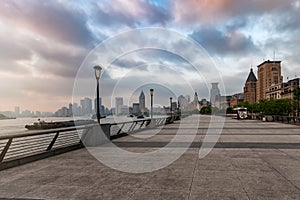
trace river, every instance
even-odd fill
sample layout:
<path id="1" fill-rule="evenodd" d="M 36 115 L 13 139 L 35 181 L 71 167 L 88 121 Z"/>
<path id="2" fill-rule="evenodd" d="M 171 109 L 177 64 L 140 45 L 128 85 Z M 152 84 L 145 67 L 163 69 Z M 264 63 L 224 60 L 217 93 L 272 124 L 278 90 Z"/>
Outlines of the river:
<path id="1" fill-rule="evenodd" d="M 28 131 L 25 127 L 26 124 L 33 124 L 34 122 L 38 122 L 38 118 L 18 118 L 16 119 L 10 119 L 0 120 L 0 136 L 12 134 L 17 133 L 23 133 L 26 131 Z M 101 123 L 106 123 L 121 122 L 130 121 L 137 118 L 132 118 L 124 116 L 108 116 L 108 117 L 101 119 Z M 75 118 L 71 117 L 50 117 L 48 118 L 39 118 L 42 120 L 46 122 L 54 121 L 67 121 L 72 120 Z M 79 116 L 81 117 L 76 117 L 75 119 L 92 119 L 88 116 Z"/>

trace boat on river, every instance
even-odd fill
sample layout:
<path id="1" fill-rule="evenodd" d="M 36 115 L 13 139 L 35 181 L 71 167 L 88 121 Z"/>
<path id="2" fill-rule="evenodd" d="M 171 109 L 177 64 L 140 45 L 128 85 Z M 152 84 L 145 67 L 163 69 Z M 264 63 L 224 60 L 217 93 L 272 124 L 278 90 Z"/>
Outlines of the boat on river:
<path id="1" fill-rule="evenodd" d="M 49 129 L 60 128 L 76 126 L 87 125 L 97 123 L 93 120 L 75 120 L 65 121 L 51 122 L 47 122 L 39 120 L 37 121 L 39 122 L 34 122 L 33 124 L 29 125 L 25 125 L 25 128 L 29 130 L 42 130 Z"/>

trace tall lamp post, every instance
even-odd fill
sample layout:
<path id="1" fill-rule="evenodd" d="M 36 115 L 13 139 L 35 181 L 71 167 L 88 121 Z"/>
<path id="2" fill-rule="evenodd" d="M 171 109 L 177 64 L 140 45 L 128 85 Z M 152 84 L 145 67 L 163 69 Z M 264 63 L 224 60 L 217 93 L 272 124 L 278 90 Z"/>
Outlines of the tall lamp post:
<path id="1" fill-rule="evenodd" d="M 170 97 L 170 107 L 171 117 L 172 115 L 172 97 Z"/>
<path id="2" fill-rule="evenodd" d="M 100 110 L 99 95 L 99 81 L 101 74 L 102 67 L 101 69 L 101 67 L 97 65 L 98 66 L 94 66 L 95 75 L 97 82 L 97 105 L 96 103 L 97 107 L 96 111 L 98 123 L 100 124 Z"/>
<path id="3" fill-rule="evenodd" d="M 153 118 L 153 95 L 154 89 L 150 89 L 151 103 L 151 122 Z"/>

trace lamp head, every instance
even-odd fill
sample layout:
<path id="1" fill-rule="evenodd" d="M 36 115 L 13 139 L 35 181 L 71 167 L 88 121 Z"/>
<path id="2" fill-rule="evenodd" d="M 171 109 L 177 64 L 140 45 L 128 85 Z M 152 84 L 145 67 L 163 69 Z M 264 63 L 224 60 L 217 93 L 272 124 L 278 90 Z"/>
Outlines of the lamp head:
<path id="1" fill-rule="evenodd" d="M 102 67 L 98 65 L 96 66 L 94 66 L 95 74 L 96 79 L 99 80 L 100 79 Z"/>
<path id="2" fill-rule="evenodd" d="M 154 89 L 150 89 L 150 95 L 153 95 Z"/>

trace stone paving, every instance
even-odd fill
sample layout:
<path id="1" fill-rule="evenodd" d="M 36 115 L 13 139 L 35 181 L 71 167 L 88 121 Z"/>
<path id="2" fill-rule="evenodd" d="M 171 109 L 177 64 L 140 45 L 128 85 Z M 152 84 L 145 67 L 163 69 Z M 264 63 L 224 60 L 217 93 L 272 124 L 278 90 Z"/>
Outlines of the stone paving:
<path id="1" fill-rule="evenodd" d="M 209 116 L 201 116 L 199 127 L 193 143 L 181 157 L 167 167 L 152 172 L 138 174 L 121 172 L 107 167 L 96 159 L 85 149 L 77 150 L 9 169 L 0 171 L 0 198 L 5 199 L 117 199 L 137 200 L 142 199 L 164 200 L 185 199 L 197 200 L 202 199 L 206 200 L 215 199 L 237 200 L 290 199 L 300 199 L 300 127 L 292 125 L 246 120 L 241 121 L 227 118 L 221 135 L 215 148 L 204 159 L 199 159 L 199 148 L 203 141 L 209 123 Z M 125 150 L 136 152 L 152 151 L 162 147 L 174 137 L 180 121 L 166 126 L 157 134 L 151 137 L 139 138 L 128 136 L 116 139 L 114 143 Z M 151 134 L 151 130 L 147 130 L 139 134 Z M 184 127 L 188 133 L 188 125 Z"/>

